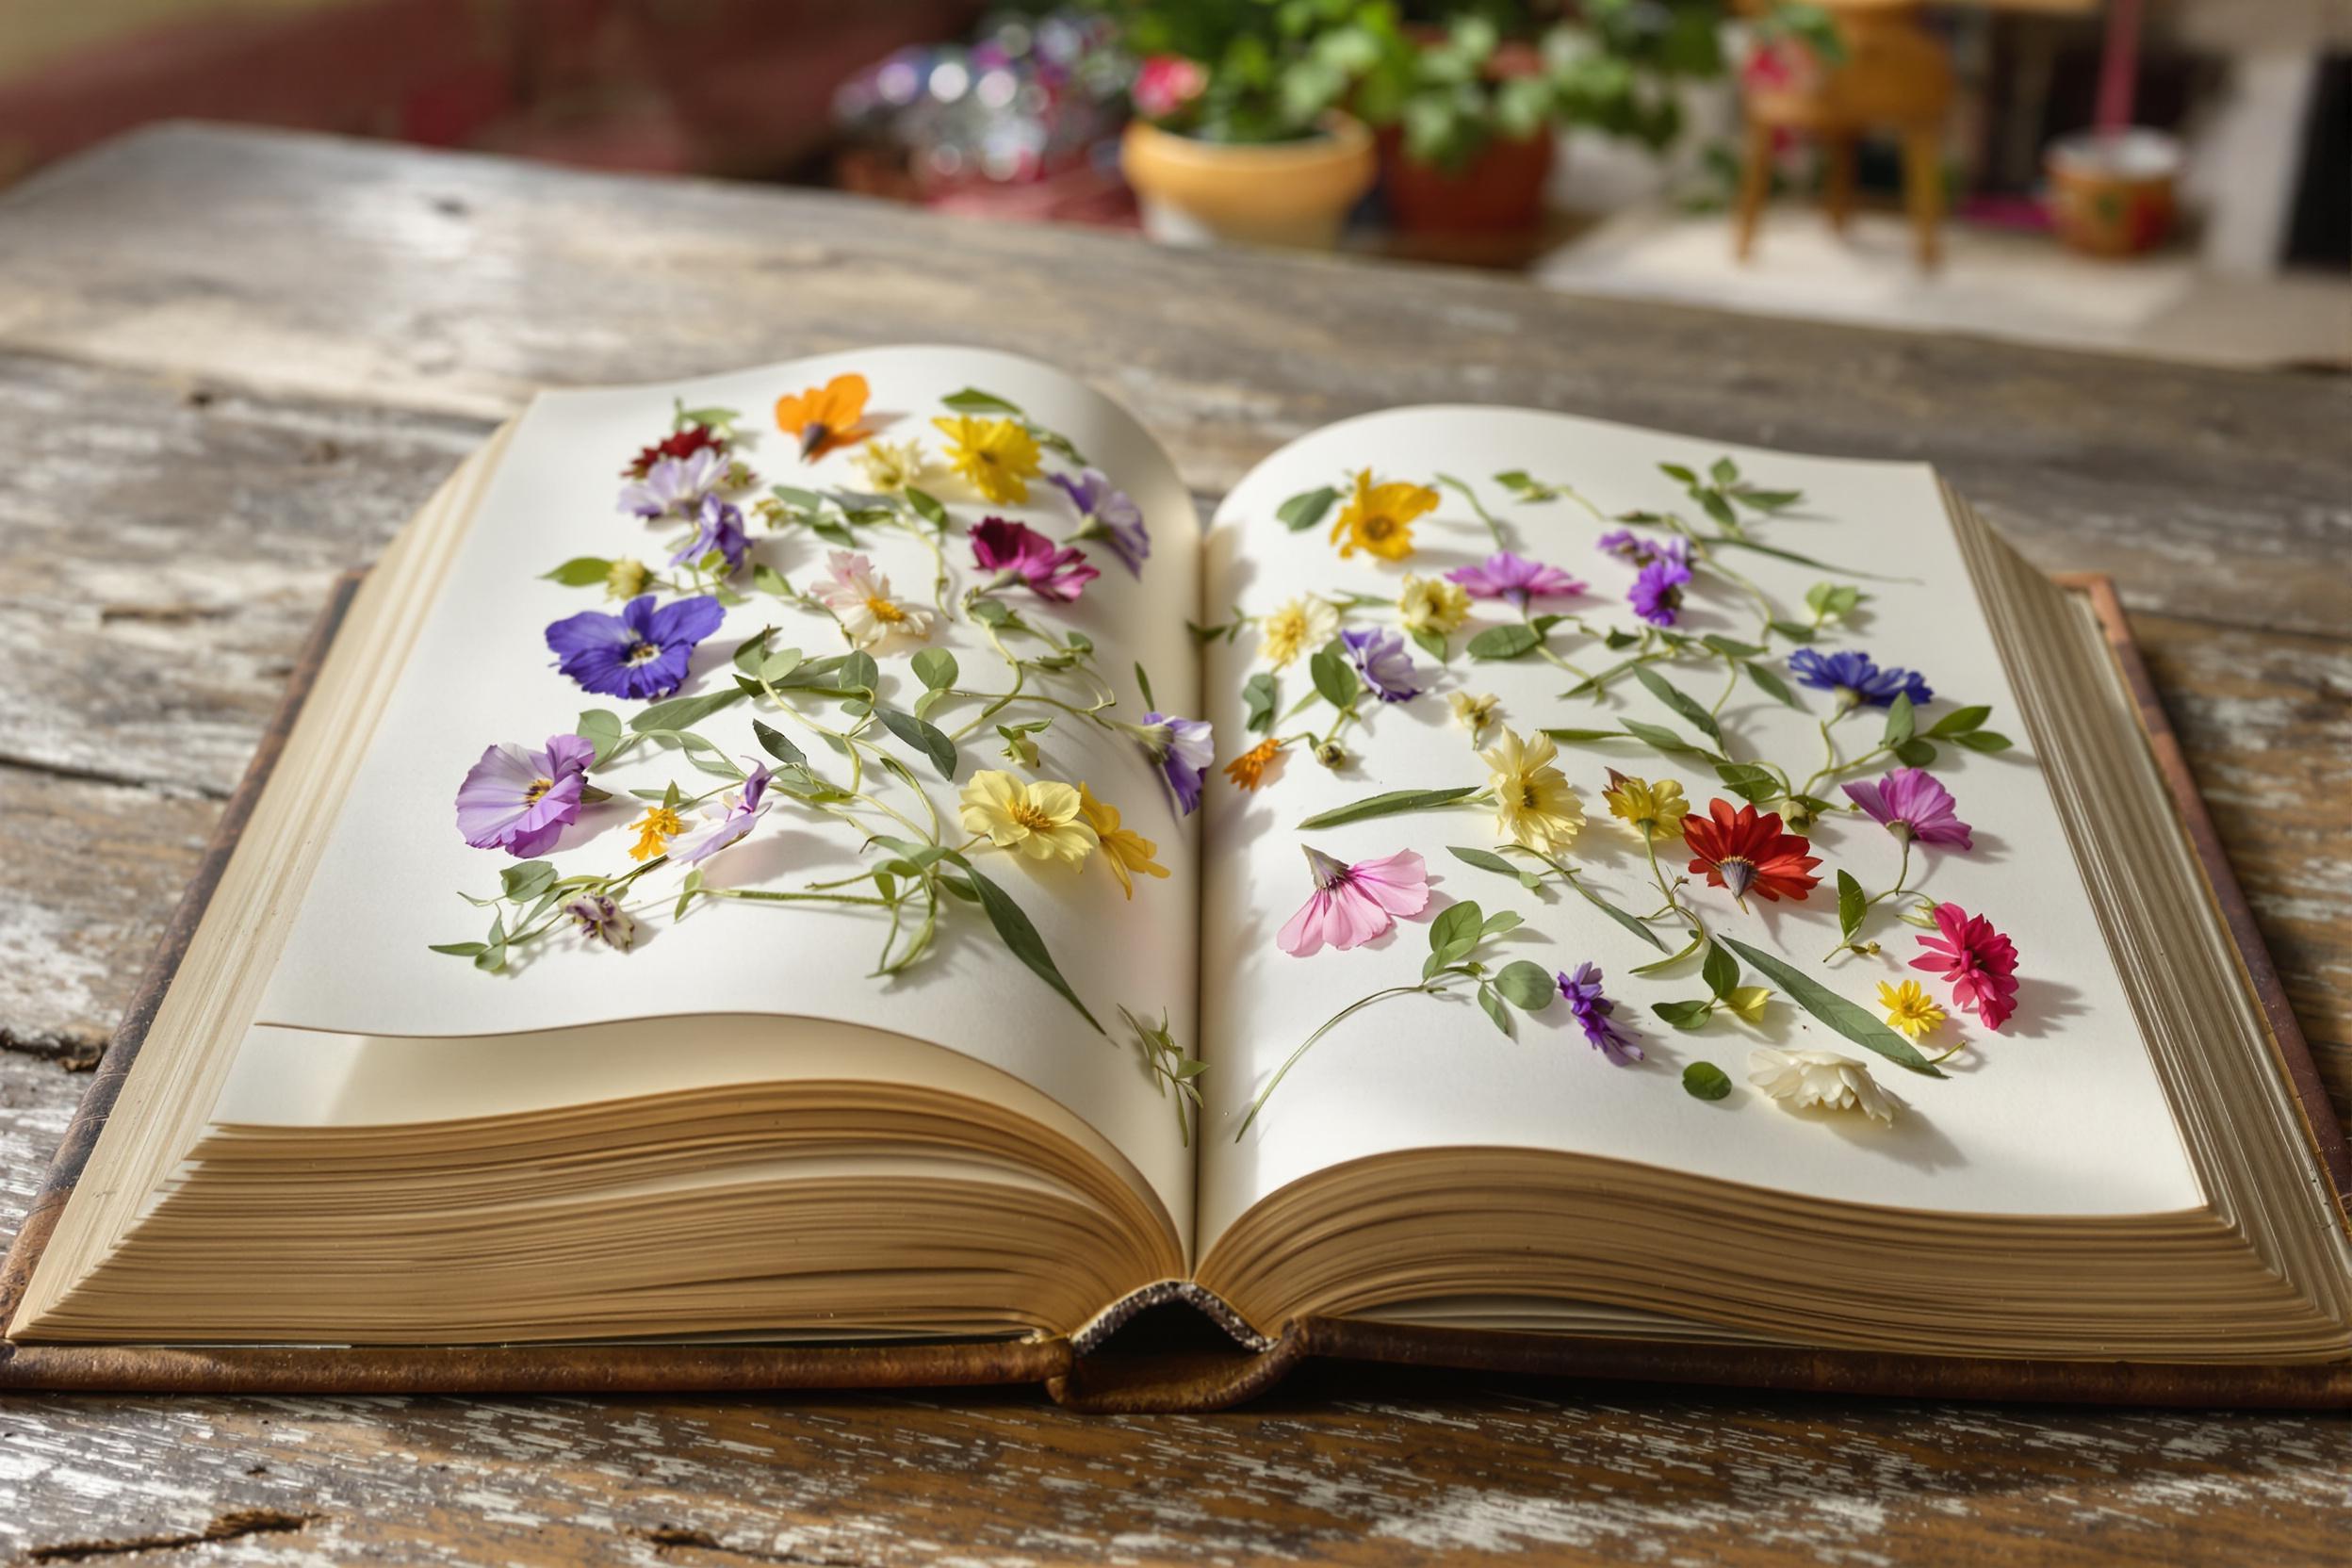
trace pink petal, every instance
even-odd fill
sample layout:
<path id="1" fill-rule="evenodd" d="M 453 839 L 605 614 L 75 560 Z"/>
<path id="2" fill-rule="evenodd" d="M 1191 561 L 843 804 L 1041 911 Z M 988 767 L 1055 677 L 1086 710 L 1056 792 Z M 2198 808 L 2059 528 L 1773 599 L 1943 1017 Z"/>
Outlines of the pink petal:
<path id="1" fill-rule="evenodd" d="M 1381 908 L 1394 915 L 1414 915 L 1424 910 L 1429 899 L 1424 858 L 1415 852 L 1404 851 L 1383 858 L 1358 863 L 1349 869 L 1353 879 Z"/>
<path id="2" fill-rule="evenodd" d="M 1282 929 L 1276 939 L 1278 947 L 1289 956 L 1304 957 L 1317 951 L 1327 939 L 1331 897 L 1326 891 L 1318 890 L 1309 899 Z"/>
<path id="3" fill-rule="evenodd" d="M 1391 916 L 1362 888 L 1348 882 L 1333 890 L 1331 895 L 1330 918 L 1325 928 L 1327 938 L 1336 949 L 1348 950 L 1381 934 L 1393 923 Z"/>

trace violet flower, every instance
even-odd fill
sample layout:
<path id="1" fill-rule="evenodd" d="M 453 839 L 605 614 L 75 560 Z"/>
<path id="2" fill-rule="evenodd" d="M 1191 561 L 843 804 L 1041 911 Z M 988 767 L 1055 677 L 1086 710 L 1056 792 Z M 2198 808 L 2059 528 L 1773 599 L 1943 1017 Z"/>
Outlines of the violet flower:
<path id="1" fill-rule="evenodd" d="M 700 499 L 697 514 L 697 533 L 668 560 L 671 566 L 700 561 L 714 549 L 723 555 L 729 574 L 741 567 L 750 548 L 740 509 L 709 493 Z"/>
<path id="2" fill-rule="evenodd" d="M 564 906 L 563 913 L 571 918 L 582 935 L 590 939 L 625 952 L 633 944 L 637 929 L 635 920 L 611 897 L 598 894 L 584 894 Z"/>
<path id="3" fill-rule="evenodd" d="M 1572 974 L 1561 972 L 1556 977 L 1561 992 L 1590 1045 L 1620 1067 L 1643 1060 L 1644 1050 L 1613 1021 L 1615 1003 L 1601 993 L 1602 970 L 1588 960 Z"/>
<path id="4" fill-rule="evenodd" d="M 1075 480 L 1058 473 L 1048 476 L 1068 497 L 1081 518 L 1081 526 L 1071 536 L 1072 540 L 1100 539 L 1137 579 L 1152 547 L 1141 510 L 1129 495 L 1114 487 L 1105 473 L 1089 466 Z"/>
<path id="5" fill-rule="evenodd" d="M 1956 817 L 1956 802 L 1947 788 L 1928 773 L 1915 768 L 1900 768 L 1889 773 L 1876 783 L 1864 781 L 1843 784 L 1843 791 L 1858 808 L 1901 839 L 1972 850 L 1970 826 Z"/>
<path id="6" fill-rule="evenodd" d="M 1628 603 L 1640 618 L 1657 627 L 1671 627 L 1675 624 L 1683 599 L 1683 587 L 1690 581 L 1692 574 L 1683 561 L 1660 556 L 1642 567 L 1628 594 Z"/>
<path id="7" fill-rule="evenodd" d="M 593 743 L 574 733 L 550 736 L 544 749 L 533 751 L 513 743 L 491 745 L 466 774 L 456 795 L 457 825 L 470 847 L 503 850 L 519 858 L 531 859 L 553 845 L 564 828 L 580 816 L 587 770 L 596 755 Z"/>
<path id="8" fill-rule="evenodd" d="M 980 569 L 998 573 L 997 585 L 1019 581 L 1042 597 L 1060 602 L 1077 601 L 1086 584 L 1100 575 L 1077 547 L 1058 545 L 1023 524 L 991 514 L 971 529 L 970 535 L 975 563 Z"/>
<path id="9" fill-rule="evenodd" d="M 1499 551 L 1477 564 L 1459 568 L 1446 574 L 1448 580 L 1463 587 L 1472 597 L 1502 599 L 1524 611 L 1530 600 L 1537 597 L 1566 597 L 1584 594 L 1588 585 L 1564 571 L 1509 551 Z"/>
<path id="10" fill-rule="evenodd" d="M 692 518 L 704 497 L 724 480 L 728 461 L 723 448 L 704 447 L 681 457 L 666 456 L 655 460 L 641 478 L 624 486 L 619 497 L 619 510 L 650 521 L 668 516 Z"/>
<path id="11" fill-rule="evenodd" d="M 1406 701 L 1421 694 L 1420 674 L 1404 649 L 1404 637 L 1395 630 L 1353 629 L 1343 631 L 1342 640 L 1358 673 L 1383 703 Z"/>
<path id="12" fill-rule="evenodd" d="M 771 803 L 766 797 L 773 772 L 764 764 L 758 764 L 743 781 L 740 790 L 727 792 L 723 813 L 673 842 L 666 853 L 673 861 L 695 865 L 747 836 Z"/>
<path id="13" fill-rule="evenodd" d="M 1616 556 L 1639 567 L 1665 560 L 1688 567 L 1688 542 L 1676 535 L 1660 540 L 1637 534 L 1628 530 L 1619 529 L 1604 534 L 1596 541 L 1596 547 L 1605 553 Z"/>
<path id="14" fill-rule="evenodd" d="M 717 629 L 725 615 L 717 598 L 704 596 L 678 600 L 657 610 L 652 595 L 631 599 L 617 615 L 587 610 L 549 625 L 545 634 L 548 647 L 558 655 L 558 668 L 586 690 L 603 694 L 640 700 L 668 696 L 685 680 L 695 645 Z"/>
<path id="15" fill-rule="evenodd" d="M 1889 708 L 1897 695 L 1906 695 L 1915 708 L 1932 701 L 1934 693 L 1922 677 L 1903 667 L 1880 668 L 1865 654 L 1855 650 L 1841 650 L 1825 656 L 1813 648 L 1799 648 L 1790 655 L 1788 666 L 1804 685 L 1838 694 L 1841 710 L 1862 705 Z"/>
<path id="16" fill-rule="evenodd" d="M 1183 814 L 1190 814 L 1200 802 L 1205 776 L 1215 758 L 1213 728 L 1208 722 L 1153 712 L 1147 712 L 1141 725 L 1126 727 L 1135 734 L 1177 797 Z"/>

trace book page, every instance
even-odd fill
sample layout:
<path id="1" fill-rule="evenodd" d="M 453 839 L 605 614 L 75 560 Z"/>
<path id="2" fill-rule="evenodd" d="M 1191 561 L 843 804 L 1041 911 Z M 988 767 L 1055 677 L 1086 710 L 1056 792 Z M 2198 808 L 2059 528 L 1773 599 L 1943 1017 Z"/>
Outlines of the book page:
<path id="1" fill-rule="evenodd" d="M 1198 829 L 1149 747 L 1139 668 L 1167 713 L 1197 710 L 1197 665 L 1183 621 L 1197 603 L 1198 520 L 1172 465 L 1131 416 L 1057 371 L 1013 356 L 956 348 L 895 348 L 830 355 L 669 385 L 543 394 L 523 416 L 350 790 L 257 1017 L 260 1023 L 383 1037 L 516 1035 L 628 1020 L 749 1012 L 867 1025 L 949 1046 L 1013 1075 L 1066 1106 L 1128 1155 L 1187 1234 L 1192 1155 L 1119 1008 L 1158 1023 L 1188 1053 L 1195 1037 Z M 585 783 L 603 793 L 541 844 L 511 831 L 507 847 L 469 845 L 455 797 L 491 745 L 543 751 L 557 735 L 598 747 Z M 682 624 L 634 638 L 627 656 L 565 673 L 549 629 L 577 616 L 621 614 L 602 564 L 642 563 L 654 610 L 713 598 L 674 690 L 612 693 L 643 658 L 654 680 Z M 1039 780 L 1086 788 L 1121 821 L 1068 817 L 1069 790 L 1046 797 L 1042 819 L 1081 859 L 1040 858 L 965 827 L 961 795 L 989 769 L 1018 792 Z M 777 402 L 855 373 L 871 391 L 844 444 L 778 428 Z M 670 438 L 694 468 L 649 469 L 635 504 L 685 500 L 651 524 L 623 507 L 640 449 Z M 596 922 L 625 951 L 564 914 L 581 890 L 539 887 L 548 878 L 598 878 L 624 919 Z M 736 693 L 742 677 L 771 690 L 636 733 L 658 702 Z M 950 467 L 952 397 L 970 388 L 968 435 L 990 453 L 969 476 Z M 740 410 L 730 451 L 696 457 L 694 411 Z M 1085 485 L 1088 467 L 1135 503 L 1150 552 L 1129 568 L 1135 522 Z M 921 447 L 911 493 L 891 493 L 875 459 Z M 493 972 L 433 945 L 491 944 L 494 914 L 508 942 Z M 887 612 L 869 611 L 873 576 L 841 586 L 854 554 L 887 580 Z M 1000 550 L 983 566 L 974 528 L 992 516 Z M 689 866 L 692 854 L 748 817 L 748 832 Z M 1086 529 L 1082 502 L 1119 523 L 1118 538 Z M 503 904 L 503 873 L 543 862 Z M 770 774 L 760 801 L 745 799 L 754 769 Z M 865 712 L 864 679 L 888 714 Z M 705 512 L 699 487 L 732 510 Z"/>
<path id="2" fill-rule="evenodd" d="M 1249 1205 L 1314 1170 L 1401 1149 L 1520 1146 L 1581 1152 L 1799 1194 L 1947 1212 L 2085 1215 L 2170 1212 L 2202 1201 L 1928 468 L 1786 455 L 1528 411 L 1444 406 L 1382 412 L 1315 432 L 1266 460 L 1225 500 L 1206 541 L 1208 602 L 1234 632 L 1208 647 L 1204 691 L 1227 758 L 1243 749 L 1252 676 L 1275 680 L 1266 736 L 1285 741 L 1254 793 L 1219 784 L 1209 800 L 1203 960 L 1208 1094 L 1200 1238 L 1202 1250 Z M 1496 567 L 1470 586 L 1536 588 L 1524 617 L 1507 597 L 1472 598 L 1441 660 L 1408 640 L 1374 670 L 1412 698 L 1359 701 L 1351 722 L 1315 692 L 1310 654 L 1335 631 L 1396 631 L 1404 580 L 1481 566 L 1501 547 L 1471 504 L 1450 487 L 1409 523 L 1410 555 L 1340 554 L 1332 527 L 1369 546 L 1343 511 L 1365 469 L 1374 482 L 1464 480 L 1513 552 L 1579 579 L 1583 591 Z M 1720 757 L 1778 813 L 1803 792 L 1835 806 L 1809 825 L 1804 901 L 1710 885 L 1680 837 L 1659 838 L 1654 874 L 1642 834 L 1610 812 L 1609 771 L 1680 785 L 1689 812 L 1746 804 L 1718 774 Z M 1744 957 L 1731 980 L 1753 1022 L 1713 993 L 1697 953 L 1642 976 L 1690 940 L 1673 898 L 1714 937 L 1745 943 L 1879 1021 L 1881 984 L 1916 980 L 1943 1021 L 1909 1045 L 1942 1076 L 1916 1072 L 1843 1036 Z M 1596 1048 L 1560 991 L 1496 1002 L 1515 1038 L 1496 1028 L 1467 976 L 1421 994 L 1433 922 L 1463 899 L 1525 921 L 1470 954 L 1489 972 L 1522 959 L 1555 976 L 1592 964 L 1631 1061 Z M 1852 806 L 1840 785 L 1877 782 L 1902 762 L 1881 751 L 1904 671 L 1929 689 L 1913 720 L 1970 844 L 1903 841 Z M 2014 1014 L 1992 1031 L 1940 973 L 1919 971 L 1921 900 L 1984 915 L 2017 949 Z M 1547 727 L 1580 825 L 1544 859 L 1524 853 L 1491 802 L 1489 752 L 1506 728 L 1529 744 Z M 1797 1108 L 1749 1083 L 1756 1049 L 1851 1056 L 1905 1107 L 1887 1126 L 1859 1109 Z M 1357 909 L 1358 929 L 1297 914 L 1319 887 L 1307 848 L 1346 868 L 1417 852 L 1429 890 L 1418 914 Z M 1630 601 L 1642 566 L 1599 543 L 1624 531 L 1654 556 L 1680 538 L 1694 576 L 1646 605 L 1673 625 L 1651 626 Z M 1796 650 L 1866 654 L 1878 673 L 1851 707 L 1789 662 Z M 1402 789 L 1464 793 L 1460 804 L 1304 828 L 1306 819 Z M 1305 596 L 1331 605 L 1292 662 L 1272 667 L 1291 627 L 1266 618 Z M 1878 953 L 1840 952 L 1839 871 L 1869 899 L 1856 937 Z M 1342 1008 L 1386 990 L 1307 1049 L 1236 1141 L 1250 1106 L 1292 1054 Z M 1310 528 L 1285 527 L 1284 503 L 1326 486 L 1338 492 Z M 1475 740 L 1448 699 L 1492 694 L 1496 713 Z M 1293 956 L 1283 938 L 1357 936 L 1394 920 L 1380 936 Z M 1688 1093 L 1682 1074 L 1698 1062 L 1721 1071 L 1721 1099 Z M 1952 724 L 2017 742 L 1960 743 L 1936 727 Z M 1345 757 L 1318 766 L 1314 743 L 1328 733 Z M 1509 872 L 1464 862 L 1453 847 L 1506 860 Z M 1630 722 L 1678 751 L 1619 733 Z M 1641 682 L 1635 661 L 1676 695 Z"/>

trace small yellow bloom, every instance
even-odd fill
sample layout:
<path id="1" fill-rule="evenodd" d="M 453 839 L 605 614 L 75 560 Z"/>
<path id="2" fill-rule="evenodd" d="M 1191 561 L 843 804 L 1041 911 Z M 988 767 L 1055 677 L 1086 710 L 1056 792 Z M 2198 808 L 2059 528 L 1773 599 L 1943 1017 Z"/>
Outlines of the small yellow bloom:
<path id="1" fill-rule="evenodd" d="M 629 850 L 632 858 L 641 862 L 664 853 L 668 840 L 683 831 L 685 825 L 675 810 L 665 806 L 650 807 L 633 825 L 639 832 L 638 841 Z"/>
<path id="2" fill-rule="evenodd" d="M 1497 828 L 1502 837 L 1545 855 L 1571 845 L 1585 819 L 1581 807 L 1560 770 L 1553 763 L 1558 752 L 1552 741 L 1540 733 L 1527 742 L 1505 727 L 1495 745 L 1479 754 L 1491 768 L 1490 786 L 1494 795 Z"/>
<path id="3" fill-rule="evenodd" d="M 1168 868 L 1155 863 L 1156 843 L 1121 825 L 1120 811 L 1095 797 L 1084 782 L 1078 786 L 1081 812 L 1095 833 L 1110 867 L 1129 900 L 1133 894 L 1132 871 L 1165 879 L 1170 875 Z"/>
<path id="4" fill-rule="evenodd" d="M 1397 603 L 1401 626 L 1409 631 L 1426 631 L 1447 635 L 1461 628 L 1470 612 L 1471 599 L 1465 588 L 1442 577 L 1422 578 L 1409 575 L 1404 580 Z"/>
<path id="5" fill-rule="evenodd" d="M 1354 494 L 1336 520 L 1331 537 L 1344 560 L 1360 548 L 1383 560 L 1399 561 L 1413 554 L 1412 527 L 1413 520 L 1437 507 L 1441 498 L 1434 489 L 1407 482 L 1393 482 L 1374 486 L 1369 468 L 1357 474 Z"/>
<path id="6" fill-rule="evenodd" d="M 1474 694 L 1459 691 L 1448 694 L 1448 704 L 1455 721 L 1469 731 L 1474 744 L 1487 727 L 1496 722 L 1499 716 L 1499 698 L 1490 694 Z"/>
<path id="7" fill-rule="evenodd" d="M 1638 834 L 1650 841 L 1671 841 L 1680 837 L 1680 821 L 1691 810 L 1679 781 L 1665 779 L 1650 782 L 1609 770 L 1610 788 L 1604 792 L 1613 815 L 1625 823 Z"/>
<path id="8" fill-rule="evenodd" d="M 607 598 L 625 600 L 637 596 L 644 589 L 650 575 L 648 567 L 643 563 L 631 558 L 621 558 L 611 562 L 606 574 L 605 584 Z"/>
<path id="9" fill-rule="evenodd" d="M 1013 849 L 1031 858 L 1058 860 L 1075 865 L 1083 861 L 1097 844 L 1095 830 L 1081 819 L 1082 792 L 1066 783 L 1041 780 L 1025 783 L 1004 770 L 984 770 L 976 773 L 962 792 L 960 819 L 965 831 L 988 837 L 996 847 Z"/>
<path id="10" fill-rule="evenodd" d="M 1756 986 L 1735 987 L 1722 1001 L 1740 1019 L 1752 1025 L 1759 1023 L 1766 1004 L 1773 993 L 1769 988 Z"/>
<path id="11" fill-rule="evenodd" d="M 1229 780 L 1244 791 L 1254 792 L 1264 783 L 1266 770 L 1279 755 L 1284 743 L 1281 739 L 1269 738 L 1261 742 L 1225 765 L 1224 772 Z"/>
<path id="12" fill-rule="evenodd" d="M 868 441 L 855 453 L 855 461 L 869 486 L 879 494 L 899 494 L 921 479 L 928 466 L 920 442 L 913 440 L 894 444 L 876 439 Z"/>
<path id="13" fill-rule="evenodd" d="M 985 419 L 962 415 L 934 418 L 933 424 L 950 438 L 947 458 L 951 466 L 988 501 L 1004 504 L 1027 500 L 1027 480 L 1041 472 L 1038 444 L 1018 421 L 1003 417 Z"/>
<path id="14" fill-rule="evenodd" d="M 1886 1011 L 1886 1021 L 1910 1039 L 1917 1040 L 1936 1031 L 1947 1018 L 1946 1012 L 1917 981 L 1904 980 L 1899 988 L 1885 982 L 1878 985 L 1879 999 Z"/>
<path id="15" fill-rule="evenodd" d="M 1261 651 L 1274 668 L 1281 669 L 1291 663 L 1303 652 L 1320 648 L 1338 633 L 1339 618 L 1336 610 L 1325 600 L 1311 596 L 1290 599 L 1263 619 L 1261 626 Z"/>

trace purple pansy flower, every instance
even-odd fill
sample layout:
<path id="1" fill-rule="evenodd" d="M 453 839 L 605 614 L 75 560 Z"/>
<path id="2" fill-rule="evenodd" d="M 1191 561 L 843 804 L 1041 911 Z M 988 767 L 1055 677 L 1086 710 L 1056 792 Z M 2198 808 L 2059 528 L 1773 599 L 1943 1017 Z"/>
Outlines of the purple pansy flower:
<path id="1" fill-rule="evenodd" d="M 1674 626 L 1683 598 L 1682 588 L 1691 580 L 1691 572 L 1681 560 L 1659 556 L 1642 567 L 1627 596 L 1629 604 L 1639 617 L 1656 627 Z"/>
<path id="2" fill-rule="evenodd" d="M 1477 564 L 1455 569 L 1446 574 L 1448 580 L 1462 586 L 1472 597 L 1503 599 L 1523 610 L 1533 597 L 1572 596 L 1585 593 L 1587 585 L 1560 569 L 1527 559 L 1510 551 L 1499 551 Z"/>
<path id="3" fill-rule="evenodd" d="M 1850 708 L 1865 704 L 1883 708 L 1890 706 L 1897 695 L 1906 695 L 1916 708 L 1931 701 L 1934 694 L 1922 677 L 1901 667 L 1879 668 L 1866 654 L 1855 650 L 1841 650 L 1825 656 L 1812 648 L 1800 648 L 1790 655 L 1788 666 L 1802 683 L 1817 689 L 1839 693 L 1842 707 Z"/>
<path id="4" fill-rule="evenodd" d="M 1404 636 L 1394 630 L 1350 629 L 1341 635 L 1354 667 L 1382 702 L 1407 701 L 1420 694 L 1419 673 L 1404 647 Z"/>
<path id="5" fill-rule="evenodd" d="M 1130 727 L 1177 797 L 1183 814 L 1190 814 L 1200 804 L 1206 772 L 1215 760 L 1213 727 L 1208 722 L 1148 711 L 1141 725 Z"/>
<path id="6" fill-rule="evenodd" d="M 1000 582 L 1019 581 L 1042 597 L 1061 602 L 1075 602 L 1086 584 L 1101 574 L 1086 562 L 1083 550 L 1060 545 L 1021 523 L 991 514 L 969 531 L 975 563 L 982 570 L 998 572 Z"/>
<path id="7" fill-rule="evenodd" d="M 706 494 L 699 502 L 696 535 L 669 559 L 670 566 L 699 561 L 715 549 L 724 556 L 728 574 L 741 567 L 750 547 L 740 509 L 711 494 Z"/>
<path id="8" fill-rule="evenodd" d="M 545 633 L 547 645 L 558 656 L 558 669 L 590 692 L 640 700 L 668 696 L 685 680 L 695 645 L 717 629 L 725 614 L 716 597 L 704 596 L 678 600 L 657 610 L 652 595 L 631 599 L 617 615 L 588 610 L 549 625 Z"/>
<path id="9" fill-rule="evenodd" d="M 589 939 L 624 951 L 632 946 L 636 934 L 636 922 L 612 897 L 599 894 L 584 894 L 564 906 L 564 913 L 572 919 L 582 935 Z"/>
<path id="10" fill-rule="evenodd" d="M 1139 506 L 1125 493 L 1115 488 L 1104 472 L 1089 467 L 1074 480 L 1063 474 L 1050 474 L 1050 480 L 1067 495 L 1081 518 L 1081 527 L 1070 536 L 1075 540 L 1098 538 L 1139 579 L 1143 563 L 1150 555 L 1150 539 Z"/>
<path id="11" fill-rule="evenodd" d="M 667 852 L 671 860 L 694 865 L 747 836 L 770 803 L 765 797 L 773 775 L 766 765 L 759 763 L 745 778 L 740 790 L 728 792 L 722 814 L 673 842 Z"/>
<path id="12" fill-rule="evenodd" d="M 548 737 L 545 749 L 533 751 L 513 743 L 491 745 L 466 776 L 456 795 L 457 825 L 469 846 L 482 849 L 502 849 L 519 858 L 532 858 L 550 847 L 580 812 L 586 772 L 596 754 L 593 743 L 574 733 Z"/>
<path id="13" fill-rule="evenodd" d="M 1624 1067 L 1644 1058 L 1643 1049 L 1613 1021 L 1615 1003 L 1601 993 L 1602 971 L 1588 960 L 1572 974 L 1562 972 L 1556 975 L 1562 995 L 1592 1047 L 1603 1053 L 1611 1062 Z"/>
<path id="14" fill-rule="evenodd" d="M 1661 540 L 1637 534 L 1628 530 L 1619 529 L 1604 534 L 1596 541 L 1596 547 L 1606 553 L 1619 557 L 1637 566 L 1646 566 L 1656 562 L 1666 561 L 1688 567 L 1688 543 L 1678 536 Z"/>
<path id="15" fill-rule="evenodd" d="M 649 520 L 669 516 L 691 517 L 705 496 L 717 486 L 726 474 L 728 460 L 723 449 L 710 446 L 681 457 L 662 457 L 651 464 L 643 477 L 622 487 L 618 510 Z"/>
<path id="16" fill-rule="evenodd" d="M 1954 846 L 1963 851 L 1973 849 L 1970 826 L 1956 817 L 1956 803 L 1948 789 L 1928 773 L 1912 767 L 1893 770 L 1875 784 L 1865 781 L 1843 784 L 1844 792 L 1867 814 L 1901 838 L 1913 839 L 1931 844 Z"/>

